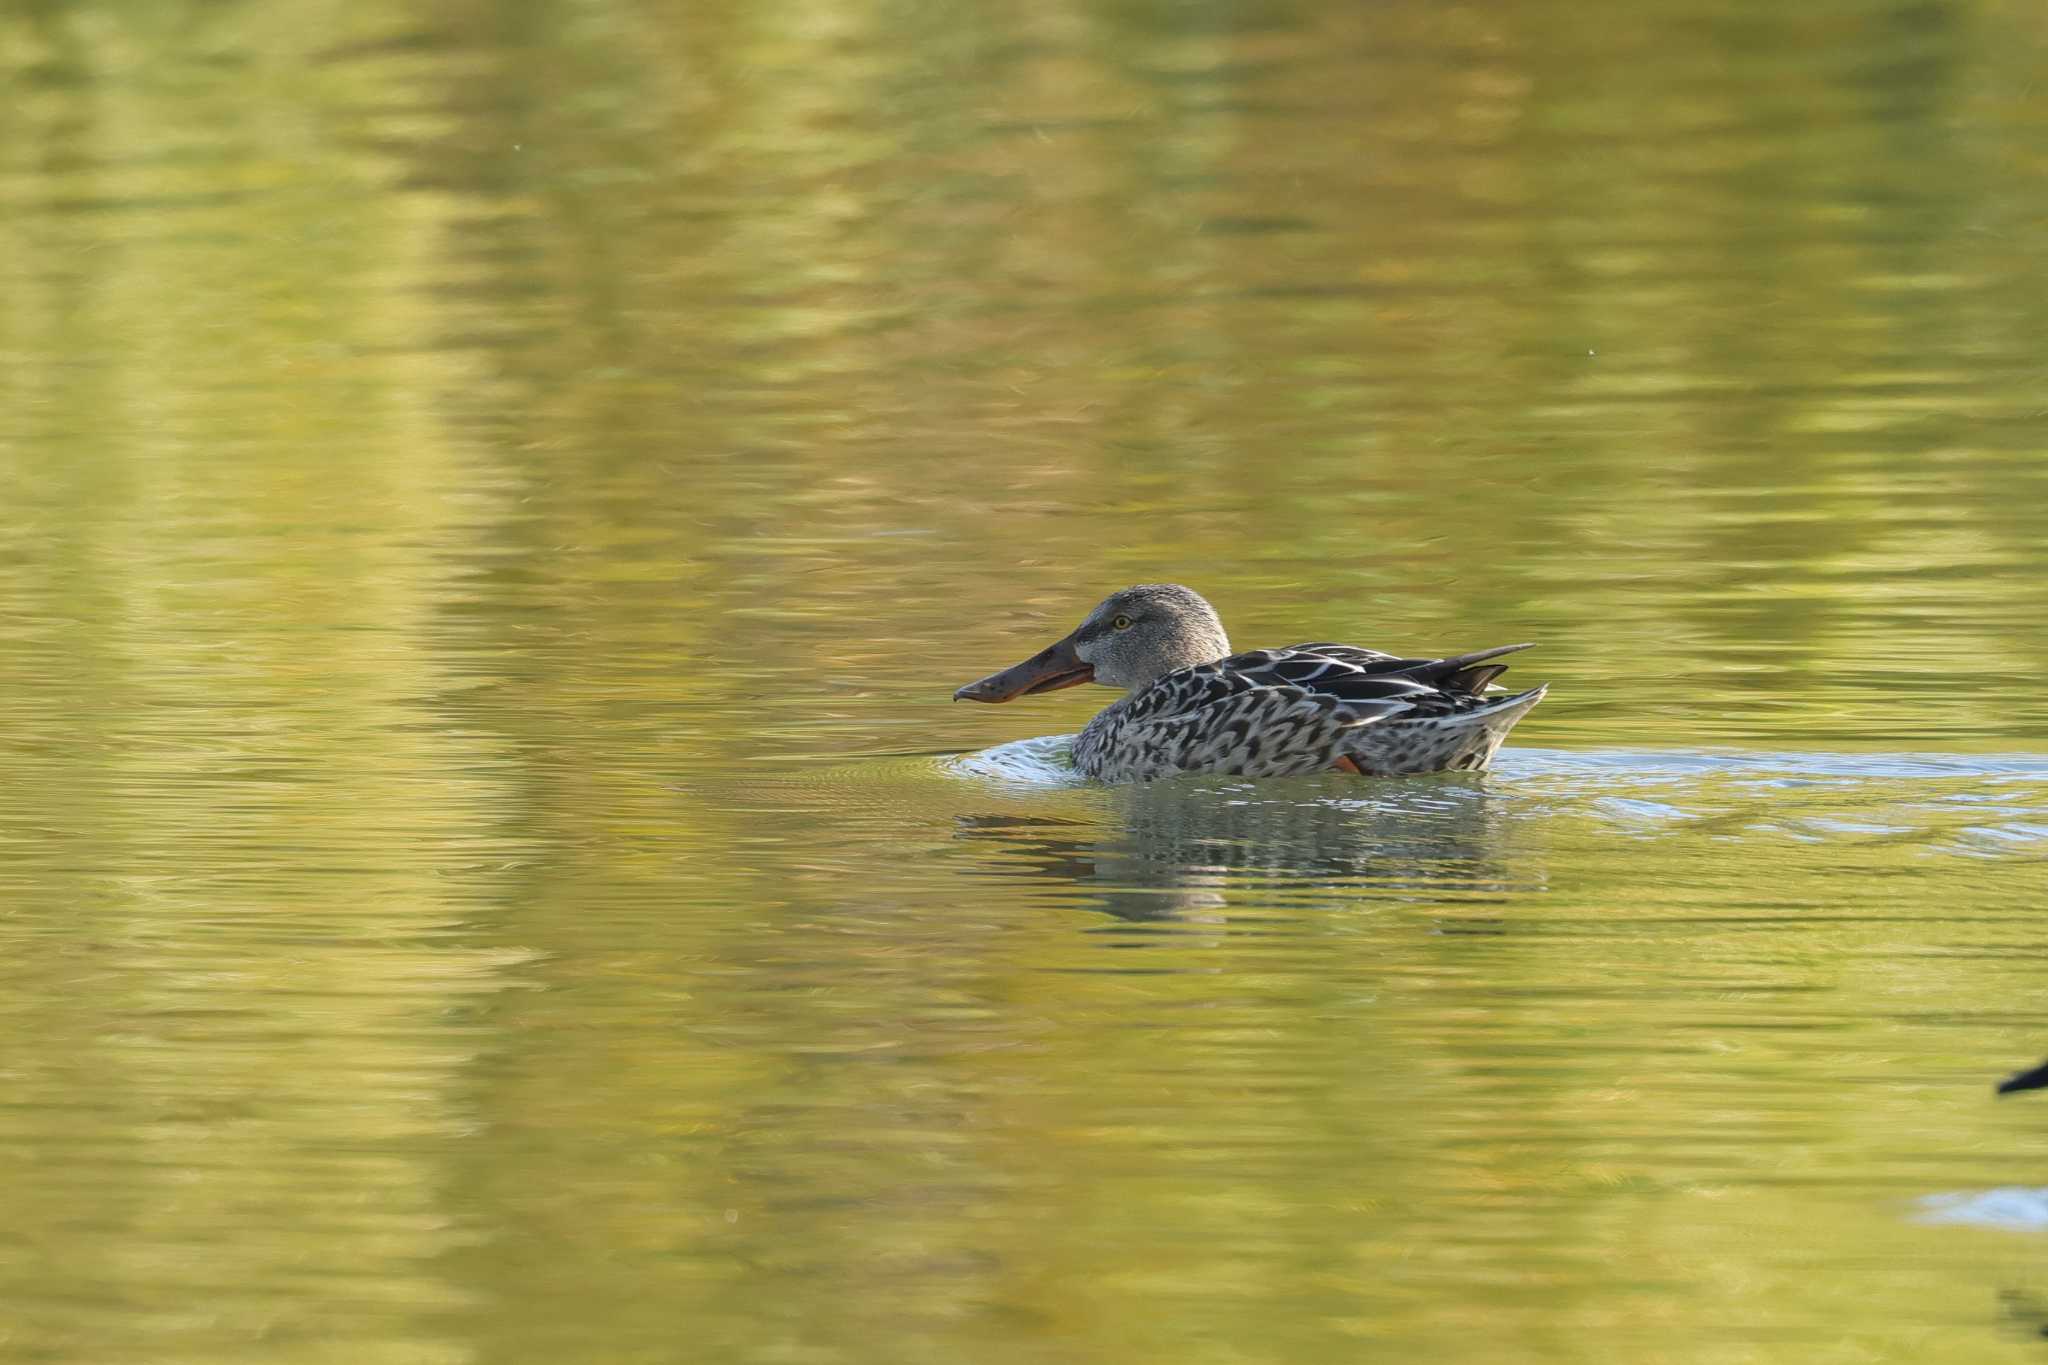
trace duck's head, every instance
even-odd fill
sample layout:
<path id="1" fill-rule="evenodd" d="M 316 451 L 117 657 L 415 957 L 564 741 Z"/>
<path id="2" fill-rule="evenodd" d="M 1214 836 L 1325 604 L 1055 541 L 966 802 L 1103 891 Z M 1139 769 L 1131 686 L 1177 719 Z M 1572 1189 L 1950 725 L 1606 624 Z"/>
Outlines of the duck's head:
<path id="1" fill-rule="evenodd" d="M 1128 587 L 1103 600 L 1069 635 L 1021 663 L 957 689 L 954 698 L 993 703 L 1090 682 L 1127 689 L 1141 687 L 1171 671 L 1221 659 L 1230 653 L 1230 645 L 1216 612 L 1198 593 L 1174 583 Z"/>

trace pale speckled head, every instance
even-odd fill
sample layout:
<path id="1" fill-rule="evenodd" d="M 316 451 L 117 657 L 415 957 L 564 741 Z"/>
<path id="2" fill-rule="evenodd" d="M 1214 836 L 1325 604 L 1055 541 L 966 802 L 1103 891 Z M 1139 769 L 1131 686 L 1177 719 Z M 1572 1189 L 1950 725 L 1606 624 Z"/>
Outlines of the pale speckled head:
<path id="1" fill-rule="evenodd" d="M 1130 689 L 1141 687 L 1174 670 L 1221 659 L 1230 653 L 1230 645 L 1216 612 L 1198 593 L 1177 584 L 1152 584 L 1129 587 L 1106 598 L 1066 637 L 1022 663 L 958 689 L 954 699 L 999 702 L 1089 682 Z"/>

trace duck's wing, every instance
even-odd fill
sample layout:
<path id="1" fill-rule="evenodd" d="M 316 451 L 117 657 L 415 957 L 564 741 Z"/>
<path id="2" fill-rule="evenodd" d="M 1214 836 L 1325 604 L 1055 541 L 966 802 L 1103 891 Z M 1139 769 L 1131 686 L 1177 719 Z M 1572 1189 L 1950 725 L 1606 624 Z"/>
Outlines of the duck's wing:
<path id="1" fill-rule="evenodd" d="M 2030 1070 L 2017 1073 L 1999 1084 L 1995 1093 L 2002 1094 L 2034 1089 L 2048 1088 L 2048 1061 Z"/>
<path id="2" fill-rule="evenodd" d="M 1342 696 L 1379 696 L 1367 680 L 1397 679 L 1454 696 L 1481 696 L 1506 667 L 1488 661 L 1531 646 L 1518 644 L 1442 658 L 1426 659 L 1405 658 L 1359 647 L 1321 643 L 1312 643 L 1233 656 L 1213 666 L 1259 680 L 1289 684 Z"/>
<path id="3" fill-rule="evenodd" d="M 1354 704 L 1406 703 L 1435 689 L 1432 684 L 1403 673 L 1377 668 L 1373 662 L 1298 648 L 1254 651 L 1168 674 L 1137 699 L 1163 715 L 1168 710 L 1193 710 L 1253 691 L 1269 690 L 1281 694 L 1265 702 L 1276 705 L 1293 692 Z"/>
<path id="4" fill-rule="evenodd" d="M 1403 678 L 1373 678 L 1363 673 L 1332 679 L 1336 686 L 1315 688 L 1286 681 L 1257 667 L 1234 667 L 1240 657 L 1170 673 L 1131 698 L 1116 718 L 1114 736 L 1103 735 L 1105 749 L 1119 756 L 1102 764 L 1118 780 L 1144 780 L 1177 772 L 1204 771 L 1267 777 L 1327 767 L 1341 757 L 1351 731 L 1409 712 L 1414 699 L 1429 696 L 1430 688 Z"/>
<path id="5" fill-rule="evenodd" d="M 1363 647 L 1326 642 L 1311 642 L 1289 646 L 1284 649 L 1258 651 L 1262 654 L 1278 656 L 1313 655 L 1366 668 L 1371 670 L 1402 661 L 1396 655 Z"/>

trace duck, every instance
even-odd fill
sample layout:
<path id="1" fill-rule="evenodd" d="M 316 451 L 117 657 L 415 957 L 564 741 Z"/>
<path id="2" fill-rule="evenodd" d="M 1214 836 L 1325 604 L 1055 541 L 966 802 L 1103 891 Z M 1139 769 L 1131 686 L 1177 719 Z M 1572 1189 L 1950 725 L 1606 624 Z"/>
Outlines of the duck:
<path id="1" fill-rule="evenodd" d="M 1270 778 L 1335 770 L 1361 777 L 1484 770 L 1513 726 L 1547 694 L 1547 685 L 1511 694 L 1494 684 L 1507 667 L 1491 661 L 1531 646 L 1516 644 L 1440 658 L 1408 658 L 1358 646 L 1316 642 L 1235 654 L 1215 609 L 1198 592 L 1177 583 L 1126 587 L 1103 600 L 1066 636 L 1022 662 L 956 689 L 954 699 L 994 704 L 1089 683 L 1124 689 L 1126 693 L 1095 716 L 1072 743 L 1073 764 L 1083 776 L 1110 783 L 1143 782 L 1187 773 Z"/>
<path id="2" fill-rule="evenodd" d="M 2048 1088 L 2048 1061 L 2029 1070 L 2019 1072 L 2007 1078 L 1996 1086 L 1996 1093 L 2001 1095 L 2035 1089 Z"/>

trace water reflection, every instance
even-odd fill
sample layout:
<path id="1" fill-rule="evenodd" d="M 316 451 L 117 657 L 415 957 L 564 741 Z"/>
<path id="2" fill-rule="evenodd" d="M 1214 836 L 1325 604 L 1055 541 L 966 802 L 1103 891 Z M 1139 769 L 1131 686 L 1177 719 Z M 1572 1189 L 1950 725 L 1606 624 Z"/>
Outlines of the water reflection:
<path id="1" fill-rule="evenodd" d="M 2048 1295 L 2031 1289 L 2008 1288 L 1999 1291 L 1997 1298 L 2001 1315 L 2006 1321 L 2025 1335 L 2035 1339 L 2048 1339 Z"/>
<path id="2" fill-rule="evenodd" d="M 2048 1143 L 2039 1103 L 1990 1104 L 1984 1082 L 2048 1038 L 2041 1005 L 2048 722 L 2048 462 L 2041 459 L 2048 125 L 2042 6 L 1969 0 L 1252 3 L 1056 0 L 1005 9 L 824 0 L 300 5 L 34 2 L 0 9 L 0 565 L 0 979 L 6 1350 L 37 1359 L 418 1365 L 673 1357 L 679 1320 L 730 1360 L 1527 1361 L 1920 1358 L 1930 1310 L 1975 1325 L 2013 1237 L 1900 1217 L 1915 1194 L 2041 1188 Z M 949 707 L 946 687 L 1091 590 L 1158 578 L 1197 582 L 1248 639 L 1352 638 L 1402 650 L 1534 636 L 1557 691 L 1483 783 L 1091 791 L 1044 780 L 937 781 L 926 758 L 1081 722 L 1087 703 L 1050 698 L 1036 723 Z"/>
<path id="3" fill-rule="evenodd" d="M 1925 1196 L 1917 1201 L 1918 1222 L 1936 1225 L 1947 1224 L 1966 1225 L 2036 1233 L 2048 1232 L 2048 1189 L 2024 1187 L 2007 1187 L 1984 1191 L 1954 1192 Z"/>
<path id="4" fill-rule="evenodd" d="M 1259 782 L 1192 778 L 1140 784 L 1110 790 L 1106 824 L 1011 814 L 960 815 L 955 822 L 960 839 L 998 844 L 1004 855 L 995 866 L 1006 875 L 1021 867 L 1040 877 L 1073 885 L 1084 903 L 1130 921 L 1219 918 L 1235 895 L 1256 897 L 1261 906 L 1288 905 L 1309 898 L 1324 901 L 1475 899 L 1540 889 L 1541 876 L 1513 864 L 1506 851 L 1506 822 L 1484 779 L 1472 774 L 1445 774 L 1358 790 L 1364 784 L 1319 778 Z"/>

